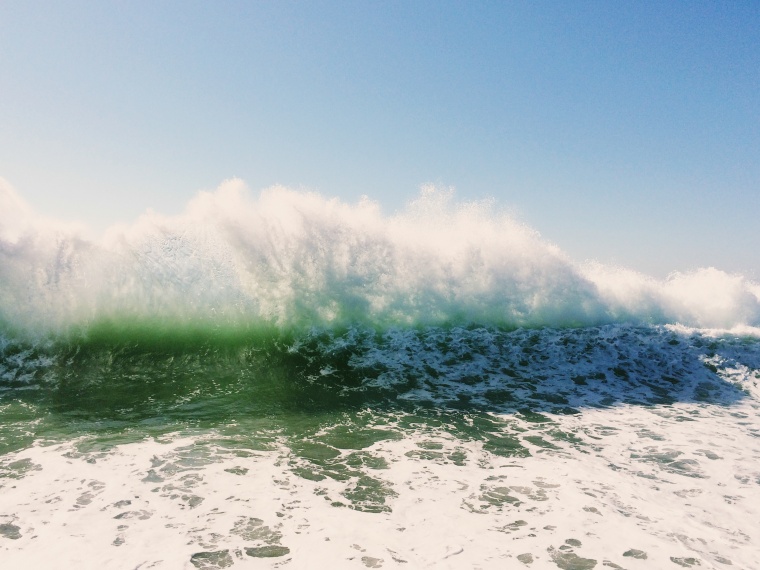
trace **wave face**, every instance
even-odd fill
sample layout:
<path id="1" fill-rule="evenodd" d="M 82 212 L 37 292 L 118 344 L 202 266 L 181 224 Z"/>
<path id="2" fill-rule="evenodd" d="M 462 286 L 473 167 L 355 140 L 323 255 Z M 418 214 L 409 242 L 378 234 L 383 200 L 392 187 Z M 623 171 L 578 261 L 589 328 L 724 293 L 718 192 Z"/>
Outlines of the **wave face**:
<path id="1" fill-rule="evenodd" d="M 312 326 L 337 328 L 360 324 L 376 327 L 475 324 L 504 327 L 578 327 L 620 322 L 659 324 L 674 323 L 703 328 L 757 327 L 760 323 L 760 285 L 710 267 L 659 281 L 631 271 L 597 265 L 577 265 L 556 247 L 488 202 L 455 203 L 450 192 L 427 188 L 399 214 L 385 217 L 377 204 L 367 199 L 352 205 L 315 194 L 277 187 L 252 198 L 241 181 L 232 179 L 213 192 L 201 192 L 179 216 L 169 217 L 149 212 L 129 226 L 111 227 L 101 240 L 86 239 L 81 230 L 36 216 L 8 186 L 0 186 L 0 318 L 6 330 L 19 334 L 82 333 L 105 323 L 118 329 L 191 330 L 233 334 L 254 329 L 302 330 Z"/>

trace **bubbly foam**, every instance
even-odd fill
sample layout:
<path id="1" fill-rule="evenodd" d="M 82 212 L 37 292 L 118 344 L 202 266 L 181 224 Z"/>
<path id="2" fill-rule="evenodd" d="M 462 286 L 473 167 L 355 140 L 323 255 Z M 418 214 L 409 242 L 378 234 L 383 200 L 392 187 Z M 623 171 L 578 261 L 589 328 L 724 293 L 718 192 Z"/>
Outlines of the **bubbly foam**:
<path id="1" fill-rule="evenodd" d="M 0 185 L 0 319 L 5 328 L 23 332 L 45 333 L 85 329 L 102 322 L 134 322 L 154 326 L 215 328 L 345 326 L 356 322 L 380 327 L 470 323 L 511 327 L 585 326 L 617 322 L 675 324 L 703 328 L 760 327 L 760 286 L 742 277 L 709 267 L 659 280 L 629 270 L 594 264 L 578 265 L 556 247 L 488 201 L 456 203 L 450 192 L 428 187 L 398 215 L 384 216 L 377 203 L 365 198 L 353 205 L 313 193 L 273 187 L 253 198 L 240 180 L 229 180 L 212 192 L 200 192 L 177 217 L 148 212 L 131 225 L 112 226 L 101 239 L 87 239 L 81 229 L 37 216 L 7 184 Z"/>
<path id="2" fill-rule="evenodd" d="M 237 443 L 215 432 L 204 436 L 178 434 L 112 447 L 82 440 L 59 445 L 31 448 L 6 456 L 0 466 L 8 474 L 0 482 L 0 546 L 8 567 L 67 567 L 240 568 L 313 567 L 315 559 L 336 568 L 462 568 L 547 567 L 574 568 L 757 567 L 760 559 L 752 530 L 760 514 L 755 497 L 760 476 L 757 468 L 756 405 L 727 408 L 680 404 L 671 408 L 624 406 L 568 416 L 542 415 L 539 423 L 535 418 L 493 417 L 493 426 L 530 442 L 528 455 L 496 454 L 477 441 L 452 437 L 445 424 L 431 427 L 412 422 L 402 438 L 376 438 L 359 449 L 313 443 L 293 450 L 277 439 L 266 449 Z M 339 431 L 339 426 L 326 426 L 323 431 Z"/>

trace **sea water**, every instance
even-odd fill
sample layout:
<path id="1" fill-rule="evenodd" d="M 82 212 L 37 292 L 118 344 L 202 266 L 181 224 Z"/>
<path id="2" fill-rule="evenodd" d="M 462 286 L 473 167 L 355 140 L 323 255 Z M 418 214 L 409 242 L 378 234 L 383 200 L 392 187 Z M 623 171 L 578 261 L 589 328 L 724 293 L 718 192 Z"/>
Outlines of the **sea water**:
<path id="1" fill-rule="evenodd" d="M 621 268 L 578 263 L 488 202 L 457 204 L 449 193 L 427 188 L 403 213 L 386 217 L 370 199 L 351 204 L 277 187 L 252 198 L 239 181 L 230 181 L 214 192 L 200 193 L 178 217 L 152 213 L 92 240 L 79 229 L 37 216 L 7 187 L 0 188 L 0 567 L 5 568 L 366 568 L 760 568 L 760 497 L 760 285 L 711 267 L 658 280 Z"/>

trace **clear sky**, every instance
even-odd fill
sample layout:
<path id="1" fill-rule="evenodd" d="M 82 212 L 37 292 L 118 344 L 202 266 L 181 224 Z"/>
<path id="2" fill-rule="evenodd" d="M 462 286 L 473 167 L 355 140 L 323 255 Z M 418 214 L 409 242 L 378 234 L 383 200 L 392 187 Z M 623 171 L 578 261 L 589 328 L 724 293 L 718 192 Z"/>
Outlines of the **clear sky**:
<path id="1" fill-rule="evenodd" d="M 658 276 L 709 265 L 760 279 L 760 1 L 504 2 L 383 1 L 310 2 L 0 1 L 0 174 L 40 213 L 86 222 L 99 231 L 115 221 L 129 221 L 149 207 L 167 214 L 178 212 L 198 190 L 214 188 L 227 178 L 242 177 L 254 191 L 276 184 L 313 189 L 352 202 L 367 194 L 391 213 L 415 196 L 425 182 L 454 187 L 460 200 L 492 197 L 576 259 L 612 262 Z"/>

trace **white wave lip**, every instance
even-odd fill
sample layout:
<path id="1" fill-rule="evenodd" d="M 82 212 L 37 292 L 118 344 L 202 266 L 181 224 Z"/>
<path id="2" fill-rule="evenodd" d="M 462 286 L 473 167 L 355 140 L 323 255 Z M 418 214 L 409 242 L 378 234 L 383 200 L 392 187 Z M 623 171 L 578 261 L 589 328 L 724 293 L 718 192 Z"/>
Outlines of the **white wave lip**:
<path id="1" fill-rule="evenodd" d="M 54 331 L 112 318 L 156 318 L 178 323 L 241 325 L 259 322 L 282 326 L 346 324 L 354 322 L 401 325 L 471 322 L 504 326 L 586 326 L 612 322 L 667 323 L 701 328 L 742 330 L 744 334 L 757 334 L 760 323 L 760 284 L 710 267 L 660 281 L 629 270 L 593 264 L 580 266 L 534 231 L 498 209 L 491 201 L 456 203 L 451 192 L 428 187 L 399 214 L 384 217 L 378 204 L 366 198 L 352 205 L 314 193 L 273 187 L 252 198 L 243 181 L 230 179 L 213 192 L 200 192 L 179 216 L 167 217 L 149 211 L 131 225 L 111 227 L 99 241 L 85 238 L 81 228 L 38 217 L 7 184 L 0 184 L 0 321 L 21 330 Z"/>

